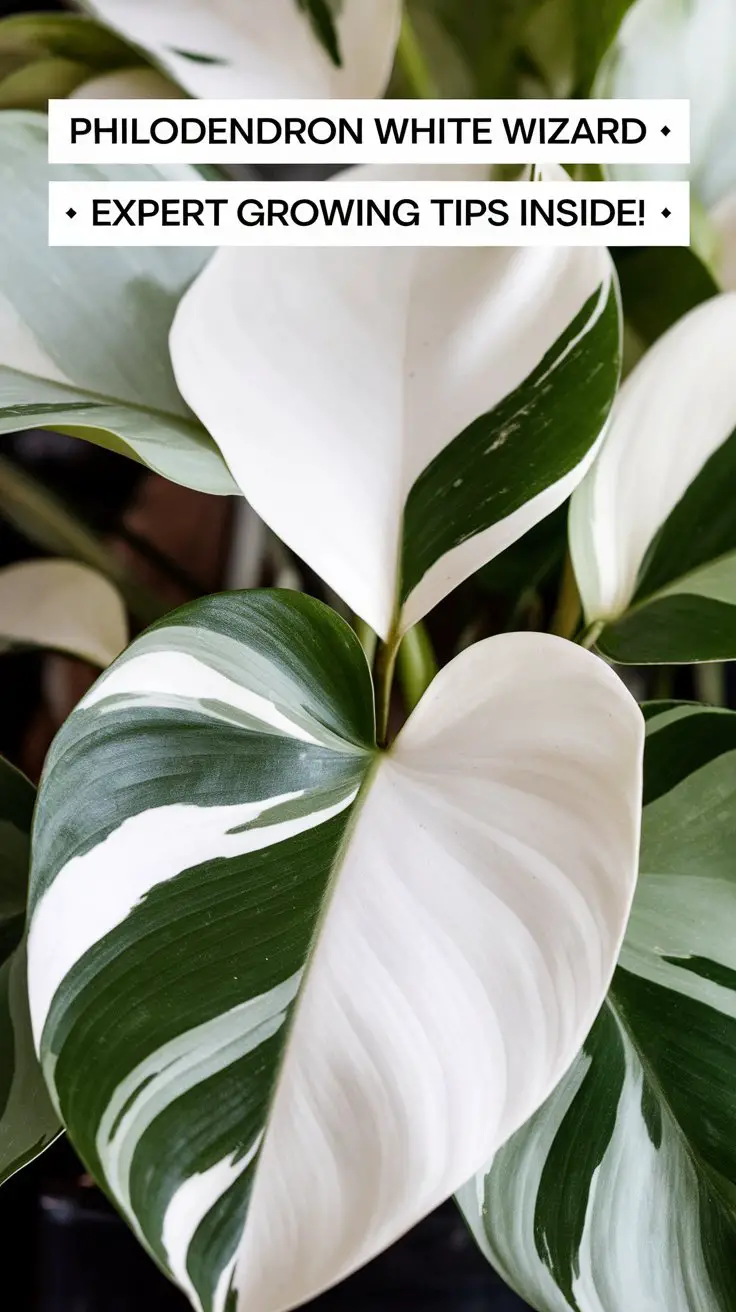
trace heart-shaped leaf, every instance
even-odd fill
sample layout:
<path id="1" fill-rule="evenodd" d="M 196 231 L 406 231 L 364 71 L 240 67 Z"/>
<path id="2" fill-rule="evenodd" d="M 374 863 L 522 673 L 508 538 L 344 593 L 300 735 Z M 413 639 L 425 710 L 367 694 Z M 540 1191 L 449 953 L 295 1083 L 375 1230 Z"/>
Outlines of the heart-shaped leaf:
<path id="1" fill-rule="evenodd" d="M 43 647 L 76 655 L 104 668 L 116 658 L 127 644 L 128 632 L 125 610 L 117 589 L 98 572 L 74 561 L 60 560 L 33 560 L 19 563 L 0 570 L 0 644 Z"/>
<path id="2" fill-rule="evenodd" d="M 593 468 L 573 495 L 570 520 L 571 551 L 588 624 L 602 627 L 598 647 L 616 661 L 636 663 L 682 662 L 736 658 L 736 519 L 732 511 L 736 485 L 736 375 L 733 344 L 736 339 L 736 293 L 715 296 L 681 320 L 655 344 L 626 381 L 616 401 L 609 433 Z"/>
<path id="3" fill-rule="evenodd" d="M 509 634 L 472 646 L 438 675 L 390 751 L 375 749 L 372 688 L 363 652 L 351 628 L 321 604 L 293 592 L 253 592 L 209 598 L 177 612 L 138 639 L 86 696 L 55 739 L 42 783 L 34 835 L 29 978 L 34 1031 L 53 1098 L 81 1154 L 155 1257 L 201 1309 L 273 1312 L 300 1304 L 368 1260 L 449 1195 L 544 1099 L 571 1061 L 605 996 L 631 904 L 637 860 L 643 720 L 618 677 L 591 654 L 547 635 Z"/>
<path id="4" fill-rule="evenodd" d="M 646 709 L 645 793 L 640 878 L 620 961 L 608 999 L 578 1059 L 548 1102 L 459 1196 L 480 1245 L 511 1285 L 539 1312 L 724 1312 L 736 1307 L 736 1157 L 733 1132 L 736 1099 L 736 714 L 699 706 L 660 703 Z"/>
<path id="5" fill-rule="evenodd" d="M 382 95 L 390 76 L 401 16 L 401 0 L 342 0 L 335 8 L 334 22 L 341 61 L 337 64 L 315 34 L 309 8 L 295 0 L 178 0 L 88 0 L 87 8 L 148 54 L 191 95 L 199 97 L 238 98 L 344 97 L 371 98 Z"/>
<path id="6" fill-rule="evenodd" d="M 185 296 L 174 321 L 170 348 L 180 389 L 221 449 L 244 494 L 264 520 L 382 637 L 411 626 L 458 584 L 561 504 L 584 475 L 604 428 L 619 379 L 619 317 L 615 280 L 608 252 L 597 249 L 380 249 L 220 250 Z M 435 176 L 442 171 L 414 169 L 403 176 Z M 358 168 L 354 180 L 367 179 L 376 171 Z M 486 176 L 479 170 L 453 170 L 453 175 Z"/>
<path id="7" fill-rule="evenodd" d="M 28 1007 L 24 934 L 30 848 L 30 831 L 36 792 L 30 783 L 4 759 L 0 757 L 0 1182 L 4 1181 L 41 1152 L 60 1133 L 59 1121 L 51 1106 L 34 1049 Z"/>
<path id="8" fill-rule="evenodd" d="M 176 387 L 168 357 L 167 337 L 178 300 L 206 257 L 206 252 L 186 249 L 71 249 L 48 247 L 48 185 L 50 177 L 108 180 L 127 176 L 150 180 L 197 176 L 196 170 L 142 166 L 132 170 L 119 167 L 48 167 L 46 120 L 39 114 L 7 112 L 0 114 L 0 171 L 4 200 L 0 213 L 0 238 L 4 255 L 0 267 L 0 434 L 35 427 L 60 429 L 134 457 L 174 481 L 216 494 L 237 491 L 217 450 L 185 404 Z"/>
<path id="9" fill-rule="evenodd" d="M 637 0 L 624 18 L 615 41 L 600 70 L 593 89 L 594 96 L 622 98 L 685 98 L 692 106 L 691 159 L 690 166 L 661 166 L 611 165 L 606 170 L 612 178 L 622 180 L 633 177 L 689 177 L 699 201 L 709 209 L 736 188 L 736 8 L 732 0 Z"/>

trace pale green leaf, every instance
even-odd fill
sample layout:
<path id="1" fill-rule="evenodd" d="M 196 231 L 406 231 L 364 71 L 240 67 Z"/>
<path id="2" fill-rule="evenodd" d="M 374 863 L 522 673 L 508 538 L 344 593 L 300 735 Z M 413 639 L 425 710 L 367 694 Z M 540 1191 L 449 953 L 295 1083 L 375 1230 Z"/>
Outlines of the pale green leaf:
<path id="1" fill-rule="evenodd" d="M 736 519 L 732 511 L 736 488 L 736 375 L 733 344 L 736 339 L 736 293 L 715 296 L 684 317 L 657 342 L 627 379 L 617 399 L 608 436 L 591 471 L 572 497 L 569 540 L 587 622 L 600 628 L 599 649 L 616 661 L 644 664 L 730 659 L 736 657 Z"/>
<path id="2" fill-rule="evenodd" d="M 640 814 L 642 716 L 621 682 L 597 657 L 545 634 L 508 634 L 473 646 L 438 674 L 388 753 L 375 748 L 372 688 L 364 654 L 352 629 L 324 606 L 297 593 L 256 591 L 209 598 L 176 612 L 135 642 L 84 698 L 54 741 L 41 787 L 35 830 L 29 978 L 34 1030 L 53 1097 L 80 1153 L 148 1248 L 201 1310 L 277 1312 L 300 1304 L 371 1258 L 449 1195 L 546 1097 L 573 1058 L 607 991 L 633 895 Z"/>
<path id="3" fill-rule="evenodd" d="M 128 630 L 125 610 L 117 589 L 99 573 L 77 562 L 64 560 L 33 560 L 12 565 L 0 570 L 0 645 L 41 647 L 72 654 L 104 669 L 116 658 L 127 644 Z"/>
<path id="4" fill-rule="evenodd" d="M 61 58 L 47 58 L 31 62 L 16 70 L 0 80 L 0 110 L 13 109 L 45 109 L 49 98 L 61 99 L 69 96 L 88 77 L 88 69 L 84 64 Z"/>
<path id="5" fill-rule="evenodd" d="M 613 179 L 636 177 L 690 177 L 697 199 L 709 210 L 736 188 L 736 6 L 732 0 L 636 0 L 624 19 L 615 42 L 601 68 L 592 92 L 595 96 L 622 98 L 685 98 L 691 102 L 691 165 L 677 166 L 612 165 L 606 170 Z"/>
<path id="6" fill-rule="evenodd" d="M 610 255 L 604 249 L 402 249 L 220 250 L 183 299 L 172 328 L 171 355 L 182 392 L 218 444 L 245 497 L 269 526 L 381 636 L 411 627 L 452 589 L 561 504 L 585 474 L 603 432 L 618 382 L 620 363 L 619 307 Z M 404 169 L 401 176 L 437 176 L 438 170 Z M 359 169 L 354 178 L 371 178 L 375 170 Z M 248 397 L 248 424 L 243 423 L 243 395 Z M 462 176 L 486 177 L 481 167 Z"/>
<path id="7" fill-rule="evenodd" d="M 0 113 L 0 184 L 7 199 L 0 212 L 0 239 L 4 256 L 0 268 L 0 434 L 33 427 L 59 428 L 132 456 L 174 481 L 222 495 L 236 490 L 222 457 L 179 395 L 172 373 L 167 343 L 168 332 L 179 298 L 206 258 L 206 252 L 187 249 L 70 249 L 48 247 L 48 184 L 50 177 L 119 178 L 197 177 L 193 169 L 89 167 L 48 168 L 45 118 L 29 113 Z"/>
<path id="8" fill-rule="evenodd" d="M 578 1058 L 549 1101 L 459 1196 L 481 1248 L 513 1287 L 539 1312 L 731 1312 L 736 1303 L 736 1154 L 733 1131 L 736 1100 L 736 714 L 700 706 L 661 703 L 645 708 L 648 719 L 640 880 L 620 960 L 607 1001 Z"/>

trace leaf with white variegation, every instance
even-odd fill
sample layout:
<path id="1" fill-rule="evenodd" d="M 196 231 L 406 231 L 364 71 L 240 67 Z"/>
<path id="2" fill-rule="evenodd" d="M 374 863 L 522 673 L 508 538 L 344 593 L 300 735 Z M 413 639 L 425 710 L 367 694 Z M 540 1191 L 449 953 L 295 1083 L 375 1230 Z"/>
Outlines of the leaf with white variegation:
<path id="1" fill-rule="evenodd" d="M 181 391 L 217 442 L 245 496 L 271 528 L 383 638 L 409 628 L 456 586 L 561 504 L 585 474 L 603 432 L 620 375 L 620 328 L 615 274 L 604 249 L 380 249 L 220 250 L 185 296 L 177 313 L 171 335 L 172 359 Z M 365 168 L 351 173 L 356 182 L 392 172 Z M 443 170 L 412 168 L 403 177 L 439 177 Z M 487 169 L 454 170 L 452 176 L 483 177 Z"/>
<path id="2" fill-rule="evenodd" d="M 30 833 L 35 797 L 33 786 L 4 759 L 0 757 L 0 1182 L 5 1180 L 42 1151 L 60 1132 L 59 1121 L 51 1105 L 34 1049 L 28 1008 L 24 932 L 30 849 Z"/>
<path id="3" fill-rule="evenodd" d="M 594 96 L 621 98 L 684 98 L 691 102 L 691 164 L 681 166 L 620 164 L 606 167 L 613 179 L 677 177 L 690 178 L 697 198 L 709 210 L 736 188 L 736 10 L 733 0 L 637 0 L 625 16 L 615 41 L 601 67 L 593 89 Z"/>
<path id="4" fill-rule="evenodd" d="M 401 16 L 401 0 L 343 0 L 335 7 L 334 21 L 341 62 L 336 63 L 315 34 L 311 13 L 317 5 L 289 0 L 89 0 L 85 7 L 145 51 L 191 95 L 199 97 L 235 98 L 320 98 L 335 97 L 372 98 L 382 95 L 391 73 Z M 333 0 L 323 0 L 323 7 L 333 9 Z"/>
<path id="5" fill-rule="evenodd" d="M 167 339 L 177 302 L 208 254 L 189 249 L 63 248 L 48 246 L 48 183 L 51 178 L 107 181 L 127 177 L 150 181 L 199 177 L 195 169 L 144 165 L 135 169 L 99 166 L 49 168 L 46 119 L 33 113 L 0 113 L 0 184 L 7 199 L 0 211 L 0 238 L 4 255 L 0 267 L 0 434 L 39 426 L 61 430 L 134 457 L 170 479 L 208 492 L 224 494 L 237 491 L 219 452 L 185 404 L 176 387 L 169 360 Z"/>
<path id="6" fill-rule="evenodd" d="M 154 1256 L 201 1309 L 273 1312 L 300 1304 L 371 1258 L 455 1190 L 545 1098 L 573 1058 L 605 995 L 628 917 L 637 864 L 643 720 L 621 681 L 594 656 L 548 635 L 509 634 L 472 646 L 439 674 L 389 751 L 376 750 L 372 688 L 364 654 L 353 631 L 325 606 L 294 592 L 250 592 L 213 597 L 179 610 L 138 639 L 80 703 L 50 749 L 34 829 L 29 975 L 34 1032 L 53 1097 L 80 1153 Z"/>
<path id="7" fill-rule="evenodd" d="M 736 658 L 736 518 L 732 510 L 736 491 L 736 370 L 733 365 L 736 336 L 736 292 L 714 297 L 677 322 L 644 357 L 622 387 L 615 405 L 609 433 L 593 468 L 572 497 L 569 542 L 587 622 L 597 628 L 599 649 L 616 661 L 641 664 L 723 660 Z"/>
<path id="8" fill-rule="evenodd" d="M 482 1249 L 511 1285 L 539 1312 L 733 1312 L 736 1301 L 736 1156 L 733 1131 L 736 1104 L 736 713 L 691 704 L 661 703 L 645 708 L 647 727 L 641 873 L 619 965 L 607 1001 L 576 1062 L 543 1108 L 495 1157 L 489 1169 L 463 1189 L 458 1197 Z"/>
<path id="9" fill-rule="evenodd" d="M 116 588 L 98 572 L 74 561 L 60 560 L 33 560 L 19 563 L 0 570 L 0 645 L 41 647 L 72 654 L 104 668 L 118 656 L 128 642 L 128 628 L 124 605 Z"/>

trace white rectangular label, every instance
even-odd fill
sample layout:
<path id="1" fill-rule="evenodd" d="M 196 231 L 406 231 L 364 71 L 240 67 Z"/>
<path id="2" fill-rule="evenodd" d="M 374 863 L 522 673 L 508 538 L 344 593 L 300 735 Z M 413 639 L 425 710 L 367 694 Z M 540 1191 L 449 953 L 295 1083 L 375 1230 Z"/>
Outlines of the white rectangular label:
<path id="1" fill-rule="evenodd" d="M 690 157 L 690 106 L 688 100 L 392 100 L 64 100 L 49 102 L 49 159 L 52 164 L 91 163 L 347 164 L 374 163 L 384 164 L 591 163 L 688 164 Z"/>
<path id="2" fill-rule="evenodd" d="M 689 244 L 690 208 L 688 183 L 416 182 L 203 183 L 133 183 L 56 182 L 50 184 L 49 241 L 53 246 L 249 246 L 253 247 L 398 246 L 539 246 L 637 245 L 685 246 Z"/>

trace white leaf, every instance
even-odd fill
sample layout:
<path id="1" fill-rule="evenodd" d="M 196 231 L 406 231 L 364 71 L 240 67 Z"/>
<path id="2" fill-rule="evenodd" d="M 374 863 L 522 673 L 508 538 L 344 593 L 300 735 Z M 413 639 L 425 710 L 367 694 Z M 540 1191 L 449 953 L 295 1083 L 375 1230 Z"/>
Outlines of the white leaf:
<path id="1" fill-rule="evenodd" d="M 525 249 L 299 249 L 219 251 L 182 299 L 171 332 L 171 353 L 179 388 L 219 447 L 244 495 L 270 527 L 382 636 L 388 635 L 396 615 L 407 498 L 438 455 L 476 420 L 507 402 L 510 414 L 494 428 L 491 420 L 471 468 L 460 467 L 441 490 L 442 516 L 459 537 L 436 551 L 409 592 L 400 627 L 409 627 L 458 584 L 562 503 L 585 473 L 617 383 L 618 350 L 611 262 L 605 249 Z M 513 470 L 494 475 L 489 459 L 511 439 L 506 458 L 524 441 L 528 414 L 544 402 L 549 420 L 560 392 L 567 416 L 535 463 L 538 486 L 531 491 L 523 446 Z M 591 344 L 587 359 L 558 386 L 554 373 L 560 362 L 596 328 L 607 334 L 603 359 Z M 542 379 L 532 375 L 592 299 L 593 304 L 573 343 L 561 348 Z M 404 169 L 404 177 L 484 177 L 486 170 Z M 483 512 L 478 504 L 495 492 L 517 494 L 511 511 Z M 584 402 L 581 392 L 603 369 L 607 406 Z M 572 415 L 587 429 L 566 464 Z M 355 181 L 388 174 L 386 170 L 354 169 Z M 459 533 L 471 511 L 475 517 L 464 536 Z"/>
<path id="2" fill-rule="evenodd" d="M 299 1005 L 298 1020 L 272 1109 L 235 1278 L 242 1308 L 257 1306 L 268 1312 L 293 1307 L 366 1262 L 445 1199 L 467 1177 L 467 1168 L 505 1141 L 543 1101 L 570 1064 L 605 995 L 624 933 L 636 882 L 643 722 L 633 699 L 602 664 L 583 659 L 579 649 L 541 635 L 513 634 L 475 645 L 441 671 L 380 769 L 361 811 Z"/>
<path id="3" fill-rule="evenodd" d="M 622 98 L 684 98 L 691 101 L 691 163 L 690 167 L 613 165 L 607 170 L 612 178 L 651 177 L 689 177 L 701 202 L 709 209 L 736 187 L 736 6 L 732 0 L 637 0 L 624 18 L 616 40 L 599 73 L 593 92 L 595 96 Z"/>
<path id="4" fill-rule="evenodd" d="M 102 73 L 84 82 L 73 91 L 68 98 L 99 99 L 158 99 L 181 98 L 184 94 L 177 86 L 155 69 L 142 67 L 133 67 Z"/>
<path id="5" fill-rule="evenodd" d="M 102 575 L 82 564 L 64 560 L 40 560 L 20 563 L 0 570 L 0 642 L 41 647 L 69 653 L 104 668 L 118 656 L 128 642 L 127 621 L 123 604 L 117 591 Z"/>
<path id="6" fill-rule="evenodd" d="M 295 0 L 95 0 L 86 7 L 148 53 L 192 96 L 226 98 L 337 97 L 370 98 L 381 96 L 390 76 L 401 16 L 401 0 L 344 0 L 335 15 L 343 67 L 336 67 L 316 37 L 307 15 L 301 12 Z"/>
<path id="7" fill-rule="evenodd" d="M 648 352 L 624 384 L 615 403 L 608 435 L 592 468 L 573 496 L 570 520 L 570 542 L 575 571 L 588 622 L 615 619 L 625 611 L 634 594 L 640 568 L 657 533 L 705 463 L 736 429 L 736 370 L 734 366 L 734 343 L 736 339 L 736 293 L 725 293 L 697 307 L 670 329 Z"/>

